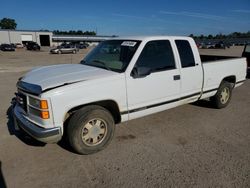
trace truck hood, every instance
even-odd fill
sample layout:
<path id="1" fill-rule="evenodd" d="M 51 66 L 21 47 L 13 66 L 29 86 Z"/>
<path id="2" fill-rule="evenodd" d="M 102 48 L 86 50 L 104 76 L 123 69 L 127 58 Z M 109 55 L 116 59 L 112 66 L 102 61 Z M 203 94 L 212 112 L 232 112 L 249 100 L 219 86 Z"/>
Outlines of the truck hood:
<path id="1" fill-rule="evenodd" d="M 84 65 L 80 64 L 64 64 L 62 65 L 55 65 L 42 67 L 34 69 L 27 73 L 18 83 L 18 87 L 25 90 L 35 94 L 38 94 L 45 90 L 51 89 L 57 87 L 74 83 L 82 81 L 90 80 L 94 79 L 101 78 L 113 75 L 117 73 L 103 69 Z M 38 92 L 39 91 L 29 91 L 33 88 L 35 90 L 41 90 Z"/>

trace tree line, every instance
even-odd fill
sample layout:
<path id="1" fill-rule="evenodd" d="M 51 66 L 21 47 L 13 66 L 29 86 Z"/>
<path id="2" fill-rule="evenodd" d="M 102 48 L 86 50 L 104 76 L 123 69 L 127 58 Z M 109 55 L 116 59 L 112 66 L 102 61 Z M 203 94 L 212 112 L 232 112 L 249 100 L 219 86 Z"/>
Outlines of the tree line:
<path id="1" fill-rule="evenodd" d="M 239 38 L 250 38 L 250 31 L 246 32 L 234 32 L 226 35 L 221 33 L 220 34 L 212 35 L 213 34 L 205 35 L 200 35 L 198 36 L 191 34 L 188 36 L 191 37 L 195 39 L 202 39 L 200 40 L 207 39 L 224 39 Z"/>
<path id="2" fill-rule="evenodd" d="M 55 30 L 54 29 L 53 34 L 62 35 L 96 35 L 96 32 L 94 31 L 84 31 L 80 30 L 74 31 L 76 30 L 64 31 Z M 15 30 L 17 26 L 17 24 L 15 20 L 16 19 L 6 18 L 2 18 L 4 19 L 0 19 L 0 28 L 3 29 L 10 29 Z M 42 29 L 39 31 L 48 31 L 50 30 Z"/>
<path id="3" fill-rule="evenodd" d="M 60 35 L 88 35 L 95 36 L 96 34 L 96 32 L 94 31 L 84 31 L 80 30 L 74 31 L 76 30 L 63 31 L 55 30 L 54 29 L 53 34 Z"/>

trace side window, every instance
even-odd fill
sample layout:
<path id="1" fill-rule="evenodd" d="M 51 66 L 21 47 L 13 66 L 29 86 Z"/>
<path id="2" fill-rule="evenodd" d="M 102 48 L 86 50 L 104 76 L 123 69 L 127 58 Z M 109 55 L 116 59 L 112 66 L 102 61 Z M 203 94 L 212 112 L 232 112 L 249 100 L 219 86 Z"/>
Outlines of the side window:
<path id="1" fill-rule="evenodd" d="M 246 45 L 245 50 L 244 52 L 249 53 L 250 53 L 250 45 Z"/>
<path id="2" fill-rule="evenodd" d="M 195 62 L 193 52 L 189 42 L 185 40 L 176 40 L 175 42 L 178 50 L 181 62 L 181 64 L 183 68 L 188 67 L 190 67 L 195 66 Z"/>
<path id="3" fill-rule="evenodd" d="M 151 69 L 151 72 L 164 70 L 175 69 L 175 62 L 173 53 L 172 48 L 169 41 L 165 40 L 159 40 L 157 41 L 151 41 L 146 44 L 139 57 L 137 61 L 135 66 L 138 67 L 146 67 Z"/>

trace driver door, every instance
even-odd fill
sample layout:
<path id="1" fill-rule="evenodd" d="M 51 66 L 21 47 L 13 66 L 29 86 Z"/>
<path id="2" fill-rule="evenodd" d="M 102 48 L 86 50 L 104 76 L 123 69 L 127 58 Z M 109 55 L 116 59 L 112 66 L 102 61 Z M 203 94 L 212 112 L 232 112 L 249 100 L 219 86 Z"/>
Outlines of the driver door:
<path id="1" fill-rule="evenodd" d="M 178 105 L 179 101 L 180 89 L 180 72 L 175 60 L 171 44 L 169 40 L 156 40 L 154 41 L 149 41 L 144 47 L 130 75 L 127 75 L 127 85 L 128 107 L 129 119 L 131 119 L 167 109 Z M 146 73 L 149 75 L 138 75 L 143 70 L 147 70 L 150 69 L 150 72 Z"/>

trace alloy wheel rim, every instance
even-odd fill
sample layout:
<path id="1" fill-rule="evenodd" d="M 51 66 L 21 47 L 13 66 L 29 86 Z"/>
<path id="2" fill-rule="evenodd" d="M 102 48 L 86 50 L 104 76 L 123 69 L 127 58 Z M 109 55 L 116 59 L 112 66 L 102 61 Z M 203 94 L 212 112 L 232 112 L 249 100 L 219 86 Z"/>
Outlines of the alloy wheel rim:
<path id="1" fill-rule="evenodd" d="M 95 118 L 87 122 L 83 127 L 81 133 L 83 143 L 89 146 L 95 146 L 101 143 L 105 138 L 107 134 L 107 124 L 103 119 L 99 119 Z"/>
<path id="2" fill-rule="evenodd" d="M 221 91 L 220 97 L 220 100 L 222 104 L 226 104 L 229 99 L 230 95 L 230 93 L 229 88 L 226 87 L 222 89 L 224 90 Z"/>

